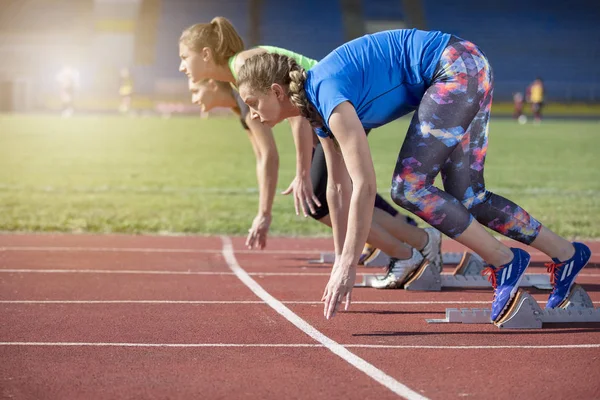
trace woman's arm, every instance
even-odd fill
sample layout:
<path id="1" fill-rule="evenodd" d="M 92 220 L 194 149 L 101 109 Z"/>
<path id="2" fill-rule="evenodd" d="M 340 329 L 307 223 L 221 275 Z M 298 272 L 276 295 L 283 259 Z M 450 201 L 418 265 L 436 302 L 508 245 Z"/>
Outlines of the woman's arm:
<path id="1" fill-rule="evenodd" d="M 249 128 L 248 134 L 254 150 L 256 158 L 256 171 L 259 190 L 259 203 L 257 216 L 254 221 L 249 233 L 246 244 L 249 248 L 253 248 L 256 244 L 261 249 L 265 247 L 266 243 L 266 236 L 270 225 L 272 209 L 278 177 L 279 157 L 274 138 L 271 129 L 257 121 L 252 119 L 249 114 L 245 120 Z"/>
<path id="2" fill-rule="evenodd" d="M 334 141 L 328 138 L 325 139 L 321 138 L 321 141 L 326 160 L 328 175 L 326 193 L 332 227 L 336 261 L 341 257 L 343 250 L 347 227 L 348 214 L 352 192 L 352 182 L 345 166 L 343 157 Z"/>
<path id="3" fill-rule="evenodd" d="M 339 185 L 343 188 L 342 166 L 344 164 L 352 184 L 352 190 L 347 213 L 345 209 L 345 202 L 336 203 L 329 203 L 330 211 L 334 233 L 334 241 L 344 241 L 340 252 L 339 247 L 341 243 L 336 243 L 336 259 L 333 271 L 323 297 L 325 304 L 325 315 L 327 319 L 333 316 L 338 304 L 346 294 L 347 298 L 346 307 L 349 306 L 351 292 L 354 281 L 356 265 L 370 229 L 376 192 L 376 180 L 374 168 L 366 135 L 354 108 L 349 102 L 343 102 L 335 108 L 329 120 L 329 126 L 338 143 L 343 158 L 343 162 L 333 160 L 330 167 L 329 157 L 333 159 L 331 144 L 324 148 L 328 164 L 328 168 L 337 170 L 329 172 L 328 193 L 328 203 L 330 187 L 335 188 Z M 336 202 L 340 201 L 338 197 L 332 196 L 331 201 Z"/>
<path id="4" fill-rule="evenodd" d="M 287 195 L 293 191 L 295 209 L 297 216 L 301 207 L 305 217 L 307 217 L 309 211 L 314 214 L 317 207 L 321 206 L 320 202 L 313 192 L 313 187 L 311 177 L 311 172 L 312 152 L 314 144 L 314 139 L 315 135 L 309 121 L 299 115 L 298 117 L 288 118 L 292 130 L 296 151 L 296 175 L 291 185 L 282 194 Z"/>
<path id="5" fill-rule="evenodd" d="M 339 144 L 340 149 L 353 186 L 352 196 L 349 209 L 346 239 L 344 243 L 344 250 L 341 255 L 344 264 L 354 264 L 358 262 L 359 257 L 367 238 L 372 218 L 374 200 L 376 193 L 376 176 L 366 135 L 354 108 L 349 102 L 344 102 L 335 108 L 329 121 L 331 129 Z"/>

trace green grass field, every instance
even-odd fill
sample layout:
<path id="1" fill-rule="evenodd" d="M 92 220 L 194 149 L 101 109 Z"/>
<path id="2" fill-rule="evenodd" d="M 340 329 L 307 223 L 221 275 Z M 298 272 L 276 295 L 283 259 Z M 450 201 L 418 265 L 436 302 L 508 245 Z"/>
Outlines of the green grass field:
<path id="1" fill-rule="evenodd" d="M 256 212 L 257 198 L 254 159 L 250 144 L 235 118 L 200 119 L 190 117 L 164 118 L 76 117 L 69 119 L 47 116 L 0 116 L 0 231 L 41 231 L 155 233 L 245 234 Z M 509 120 L 492 119 L 486 173 L 488 188 L 517 202 L 552 229 L 569 237 L 600 238 L 600 162 L 594 149 L 600 147 L 600 122 L 548 121 L 541 125 L 518 125 Z M 380 193 L 389 199 L 389 182 L 408 121 L 404 119 L 373 131 L 370 140 L 376 166 Z M 291 198 L 278 195 L 275 202 L 272 235 L 329 235 L 328 230 L 311 220 L 295 215 Z M 278 188 L 286 188 L 294 173 L 294 149 L 289 127 L 284 122 L 275 131 L 281 158 Z"/>

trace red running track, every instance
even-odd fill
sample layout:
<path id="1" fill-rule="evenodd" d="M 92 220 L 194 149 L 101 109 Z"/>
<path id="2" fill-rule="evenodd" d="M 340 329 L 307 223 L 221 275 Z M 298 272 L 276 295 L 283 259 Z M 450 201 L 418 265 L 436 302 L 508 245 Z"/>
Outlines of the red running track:
<path id="1" fill-rule="evenodd" d="M 441 318 L 446 307 L 489 307 L 490 290 L 444 291 L 435 293 L 355 289 L 351 309 L 326 322 L 319 299 L 328 278 L 328 267 L 307 263 L 332 246 L 328 239 L 270 239 L 268 251 L 246 251 L 241 238 L 233 238 L 236 262 L 259 285 L 317 332 L 353 353 L 352 364 L 303 332 L 261 299 L 235 275 L 222 253 L 223 243 L 219 237 L 96 236 L 88 235 L 0 235 L 0 398 L 25 399 L 203 398 L 208 399 L 256 398 L 267 399 L 295 398 L 328 399 L 398 398 L 397 394 L 381 383 L 381 376 L 388 376 L 391 388 L 406 387 L 405 397 L 448 398 L 597 398 L 600 392 L 600 324 L 547 327 L 541 330 L 501 331 L 491 325 L 427 325 L 425 318 Z M 592 241 L 593 261 L 578 279 L 596 303 L 600 305 L 600 243 Z M 542 255 L 533 253 L 536 263 L 529 272 L 543 272 L 538 263 L 545 261 Z M 444 244 L 445 251 L 461 251 L 459 244 L 448 240 Z M 543 303 L 549 293 L 533 290 L 534 297 Z M 355 364 L 374 367 L 368 374 L 356 368 Z"/>

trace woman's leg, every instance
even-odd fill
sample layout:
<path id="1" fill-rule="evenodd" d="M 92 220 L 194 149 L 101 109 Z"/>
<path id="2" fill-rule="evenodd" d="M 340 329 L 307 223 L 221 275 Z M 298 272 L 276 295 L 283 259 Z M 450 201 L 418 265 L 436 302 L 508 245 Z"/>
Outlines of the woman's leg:
<path id="1" fill-rule="evenodd" d="M 380 209 L 375 208 L 372 220 L 398 239 L 419 250 L 423 249 L 427 243 L 427 234 L 423 229 L 408 223 L 403 215 L 399 214 L 394 217 Z"/>
<path id="2" fill-rule="evenodd" d="M 391 257 L 398 258 L 407 258 L 411 256 L 410 250 L 402 242 L 420 251 L 425 250 L 424 255 L 429 259 L 439 263 L 439 233 L 432 241 L 432 249 L 424 249 L 430 240 L 428 233 L 424 230 L 408 223 L 406 217 L 403 216 L 377 193 L 375 201 L 375 208 L 373 218 L 372 234 L 366 242 L 383 251 Z M 326 198 L 327 176 L 325 157 L 320 142 L 315 149 L 311 166 L 311 178 L 315 195 L 321 203 L 321 207 L 316 208 L 315 213 L 311 213 L 312 217 L 320 222 L 330 226 L 327 222 L 329 211 Z"/>
<path id="3" fill-rule="evenodd" d="M 478 220 L 503 234 L 529 244 L 536 240 L 542 225 L 514 203 L 485 190 L 483 174 L 493 82 L 491 69 L 485 56 L 470 42 L 453 40 L 443 53 L 434 83 L 427 90 L 413 119 L 399 155 L 392 184 L 392 197 L 396 203 L 413 212 L 441 231 L 479 253 L 488 262 L 493 265 L 488 272 L 493 285 L 496 290 L 492 307 L 492 319 L 498 318 L 516 292 L 520 279 L 529 263 L 530 256 L 520 249 L 510 249 L 488 233 Z M 448 193 L 433 186 L 435 177 L 443 169 L 444 175 L 444 186 Z"/>
<path id="4" fill-rule="evenodd" d="M 315 213 L 311 213 L 311 217 L 328 226 L 331 226 L 326 196 L 327 180 L 327 171 L 324 153 L 320 142 L 315 149 L 311 166 L 311 179 L 313 183 L 313 190 L 322 205 L 315 209 Z M 411 248 L 393 236 L 374 220 L 367 241 L 383 251 L 391 257 L 402 259 L 410 258 L 412 253 Z M 393 219 L 389 212 L 390 208 L 397 212 L 389 203 L 385 211 L 380 211 Z M 382 197 L 381 202 L 386 203 Z M 405 222 L 404 225 L 409 225 Z"/>
<path id="5" fill-rule="evenodd" d="M 546 307 L 551 308 L 559 306 L 568 295 L 575 278 L 587 263 L 591 255 L 588 247 L 580 243 L 571 243 L 540 224 L 521 208 L 509 200 L 486 190 L 483 178 L 483 168 L 487 143 L 487 135 L 477 134 L 485 130 L 480 128 L 488 122 L 489 114 L 482 118 L 476 117 L 469 130 L 443 167 L 442 174 L 445 190 L 459 199 L 478 221 L 493 230 L 523 243 L 528 244 L 550 256 L 553 260 L 548 266 L 554 288 Z M 463 235 L 469 232 L 470 226 Z"/>
<path id="6" fill-rule="evenodd" d="M 493 265 L 503 265 L 512 259 L 512 251 L 495 239 L 480 225 L 475 221 L 469 209 L 454 196 L 433 186 L 436 175 L 445 167 L 446 185 L 460 175 L 469 184 L 473 181 L 472 172 L 482 177 L 483 162 L 487 145 L 487 125 L 492 97 L 492 73 L 487 61 L 474 45 L 467 42 L 457 42 L 447 47 L 440 61 L 440 68 L 435 82 L 426 92 L 418 109 L 415 113 L 398 159 L 392 184 L 392 197 L 396 203 L 416 214 L 447 235 L 460 241 L 474 250 Z M 474 156 L 473 166 L 461 166 L 459 174 L 452 174 L 446 162 L 461 151 Z M 531 225 L 528 232 L 532 241 L 539 231 L 539 222 L 529 218 Z M 479 193 L 484 189 L 482 179 L 477 178 Z M 483 198 L 476 198 L 468 205 L 472 207 L 477 199 L 483 202 Z M 510 217 L 504 210 L 505 219 Z"/>
<path id="7" fill-rule="evenodd" d="M 543 226 L 520 207 L 508 199 L 486 190 L 484 180 L 484 164 L 487 145 L 487 134 L 482 134 L 486 129 L 489 113 L 481 111 L 474 120 L 468 131 L 463 137 L 460 145 L 456 147 L 442 168 L 441 173 L 445 191 L 461 201 L 478 222 L 503 235 L 533 247 L 545 253 L 550 257 L 565 260 L 573 256 L 574 248 L 571 243 Z"/>
<path id="8" fill-rule="evenodd" d="M 383 251 L 392 258 L 401 259 L 407 259 L 411 257 L 412 253 L 412 248 L 408 245 L 400 241 L 392 235 L 385 229 L 375 221 L 372 221 L 371 228 L 366 242 L 371 243 L 379 249 Z M 328 214 L 317 221 L 331 227 L 331 221 Z"/>
<path id="9" fill-rule="evenodd" d="M 567 296 L 576 276 L 587 263 L 591 255 L 588 247 L 579 243 L 572 244 L 545 228 L 518 205 L 485 189 L 483 173 L 486 152 L 489 116 L 492 99 L 492 73 L 486 58 L 472 43 L 455 41 L 447 47 L 440 61 L 440 73 L 435 83 L 428 89 L 414 118 L 401 151 L 394 178 L 393 199 L 406 208 L 414 211 L 440 230 L 476 251 L 494 266 L 488 272 L 496 291 L 492 309 L 492 320 L 498 317 L 516 291 L 519 280 L 529 262 L 529 255 L 521 250 L 508 248 L 490 235 L 480 223 L 506 236 L 538 248 L 553 258 L 550 268 L 554 289 L 546 306 L 553 308 L 560 304 Z M 446 192 L 432 186 L 435 177 L 441 168 Z"/>

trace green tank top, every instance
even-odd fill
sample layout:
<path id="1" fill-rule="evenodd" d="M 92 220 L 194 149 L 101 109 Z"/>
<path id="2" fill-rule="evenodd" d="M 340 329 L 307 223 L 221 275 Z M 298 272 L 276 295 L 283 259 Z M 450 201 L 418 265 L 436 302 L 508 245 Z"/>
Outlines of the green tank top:
<path id="1" fill-rule="evenodd" d="M 269 53 L 273 53 L 287 56 L 294 59 L 296 62 L 306 70 L 310 69 L 317 64 L 317 61 L 309 58 L 297 53 L 285 49 L 272 46 L 259 46 L 257 47 L 265 50 Z M 234 65 L 236 58 L 239 53 L 237 53 L 228 60 L 228 64 L 229 68 L 235 79 L 237 79 L 237 75 L 234 69 Z"/>

